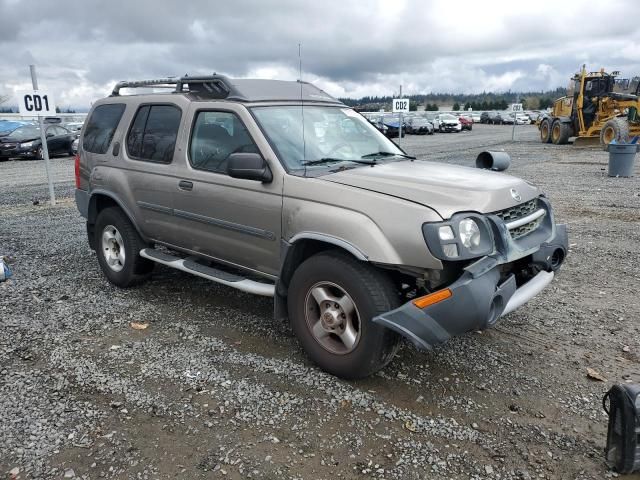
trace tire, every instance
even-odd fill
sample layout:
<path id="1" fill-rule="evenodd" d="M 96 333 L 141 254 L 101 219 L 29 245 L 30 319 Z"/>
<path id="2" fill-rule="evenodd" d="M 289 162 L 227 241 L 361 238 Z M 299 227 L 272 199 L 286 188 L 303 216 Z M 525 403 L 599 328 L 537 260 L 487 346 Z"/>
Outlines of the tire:
<path id="1" fill-rule="evenodd" d="M 109 207 L 101 211 L 98 215 L 95 227 L 95 245 L 99 264 L 104 274 L 111 283 L 122 288 L 126 288 L 140 283 L 146 279 L 154 266 L 153 262 L 144 258 L 139 255 L 140 250 L 146 246 L 128 217 L 117 207 Z"/>
<path id="2" fill-rule="evenodd" d="M 347 379 L 356 379 L 366 377 L 381 369 L 392 360 L 400 344 L 400 337 L 394 332 L 371 321 L 373 317 L 398 307 L 400 301 L 392 282 L 382 272 L 339 251 L 332 250 L 312 256 L 299 266 L 291 279 L 288 297 L 288 310 L 292 328 L 300 343 L 311 360 L 328 373 Z M 347 329 L 351 330 L 353 343 L 341 340 L 343 336 L 348 339 Z M 328 308 L 322 308 L 326 300 L 317 299 L 327 298 Z M 342 332 L 339 337 L 336 333 L 327 333 L 331 329 L 335 332 Z M 344 305 L 353 307 L 344 309 Z"/>
<path id="3" fill-rule="evenodd" d="M 567 144 L 570 134 L 570 128 L 569 124 L 561 122 L 558 118 L 552 123 L 551 130 L 551 140 L 553 144 L 558 145 Z"/>
<path id="4" fill-rule="evenodd" d="M 541 121 L 539 129 L 540 133 L 541 142 L 544 143 L 551 143 L 551 120 L 547 118 L 546 118 Z"/>
<path id="5" fill-rule="evenodd" d="M 600 133 L 600 144 L 606 149 L 609 143 L 614 140 L 618 143 L 627 143 L 629 139 L 629 125 L 627 119 L 622 117 L 616 117 L 608 120 L 604 125 Z"/>

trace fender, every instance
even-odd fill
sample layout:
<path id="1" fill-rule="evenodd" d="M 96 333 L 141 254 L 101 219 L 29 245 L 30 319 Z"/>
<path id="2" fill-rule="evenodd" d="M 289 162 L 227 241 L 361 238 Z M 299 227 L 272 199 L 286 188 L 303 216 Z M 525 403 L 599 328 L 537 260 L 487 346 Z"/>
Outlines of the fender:
<path id="1" fill-rule="evenodd" d="M 314 232 L 300 232 L 292 237 L 288 242 L 293 245 L 298 241 L 304 239 L 316 240 L 335 245 L 347 251 L 359 260 L 364 261 L 368 261 L 368 257 L 358 248 L 346 240 L 326 234 Z"/>
<path id="2" fill-rule="evenodd" d="M 96 207 L 96 196 L 99 195 L 108 197 L 118 205 L 128 218 L 140 236 L 145 241 L 150 241 L 139 228 L 134 216 L 132 213 L 116 195 L 109 191 L 101 189 L 96 189 L 91 191 L 90 195 L 87 219 L 87 224 L 93 225 L 97 216 Z"/>
<path id="3" fill-rule="evenodd" d="M 287 294 L 290 280 L 297 266 L 305 260 L 309 255 L 308 251 L 305 256 L 304 248 L 299 248 L 304 240 L 311 240 L 320 244 L 333 245 L 351 254 L 360 261 L 368 261 L 368 257 L 357 247 L 345 240 L 331 235 L 307 231 L 303 231 L 293 236 L 289 241 L 281 239 L 281 261 L 280 270 L 276 284 L 274 299 L 274 317 L 279 320 L 288 318 L 287 303 Z"/>

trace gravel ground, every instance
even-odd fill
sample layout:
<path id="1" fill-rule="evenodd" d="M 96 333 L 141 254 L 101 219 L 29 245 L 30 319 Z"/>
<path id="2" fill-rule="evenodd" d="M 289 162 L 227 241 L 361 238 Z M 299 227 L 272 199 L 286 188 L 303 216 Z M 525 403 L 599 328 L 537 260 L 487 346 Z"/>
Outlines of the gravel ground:
<path id="1" fill-rule="evenodd" d="M 157 268 L 150 282 L 134 289 L 120 290 L 106 282 L 87 243 L 84 225 L 73 203 L 73 159 L 53 159 L 59 205 L 48 207 L 44 167 L 40 162 L 0 162 L 0 254 L 8 256 L 15 278 L 0 285 L 0 474 L 13 478 L 303 478 L 600 479 L 614 476 L 602 461 L 607 419 L 601 408 L 602 394 L 615 382 L 640 381 L 640 272 L 640 167 L 632 179 L 606 177 L 606 152 L 537 143 L 535 126 L 518 127 L 516 143 L 511 143 L 511 128 L 479 125 L 471 132 L 402 139 L 405 150 L 424 159 L 472 165 L 477 153 L 487 146 L 512 154 L 511 173 L 541 185 L 553 202 L 558 220 L 570 224 L 570 256 L 550 289 L 504 319 L 494 329 L 457 338 L 433 352 L 421 353 L 406 344 L 390 367 L 369 379 L 347 383 L 319 371 L 307 360 L 287 326 L 273 320 L 271 300 L 247 295 L 170 269 Z M 595 369 L 607 380 L 601 383 L 587 378 L 587 367 Z M 149 323 L 145 330 L 132 329 L 131 322 Z"/>

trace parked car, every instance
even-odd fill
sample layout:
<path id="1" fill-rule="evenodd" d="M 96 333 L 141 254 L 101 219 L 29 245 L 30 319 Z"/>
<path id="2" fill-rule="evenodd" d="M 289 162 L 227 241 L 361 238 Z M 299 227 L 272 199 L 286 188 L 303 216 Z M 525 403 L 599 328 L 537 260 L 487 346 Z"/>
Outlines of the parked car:
<path id="1" fill-rule="evenodd" d="M 531 124 L 531 120 L 529 116 L 527 114 L 523 113 L 516 113 L 515 115 L 517 124 L 520 125 L 526 125 Z"/>
<path id="2" fill-rule="evenodd" d="M 486 112 L 482 112 L 480 116 L 480 123 L 484 124 L 488 124 L 491 123 L 490 118 L 490 112 L 484 111 Z"/>
<path id="3" fill-rule="evenodd" d="M 72 143 L 71 150 L 72 155 L 76 155 L 78 153 L 79 139 L 80 138 L 76 138 Z"/>
<path id="4" fill-rule="evenodd" d="M 471 131 L 473 126 L 473 121 L 468 117 L 464 115 L 459 115 L 458 119 L 461 125 L 461 130 L 467 130 Z"/>
<path id="5" fill-rule="evenodd" d="M 444 113 L 438 115 L 439 125 L 439 132 L 457 132 L 461 131 L 462 127 L 458 117 L 451 114 Z"/>
<path id="6" fill-rule="evenodd" d="M 7 159 L 12 157 L 27 158 L 44 158 L 41 140 L 40 127 L 36 125 L 25 125 L 15 129 L 10 134 L 0 138 L 0 159 Z M 45 125 L 45 132 L 47 140 L 48 151 L 50 155 L 65 154 L 72 155 L 72 142 L 78 136 L 58 124 Z"/>
<path id="7" fill-rule="evenodd" d="M 28 124 L 27 122 L 7 120 L 0 120 L 0 137 L 5 136 L 9 134 L 17 128 Z"/>
<path id="8" fill-rule="evenodd" d="M 503 120 L 502 115 L 500 112 L 494 111 L 490 111 L 488 115 L 488 123 L 493 124 L 495 125 L 500 124 L 500 125 L 504 123 Z"/>
<path id="9" fill-rule="evenodd" d="M 398 137 L 400 133 L 399 131 L 400 121 L 399 116 L 391 115 L 383 115 L 378 122 L 378 129 L 384 133 L 388 138 L 394 138 Z M 403 128 L 402 133 L 402 137 L 404 137 L 406 133 L 406 125 L 404 120 L 402 124 Z"/>
<path id="10" fill-rule="evenodd" d="M 499 114 L 501 119 L 500 124 L 506 124 L 513 125 L 515 121 L 515 114 L 513 113 L 507 112 L 503 112 Z"/>
<path id="11" fill-rule="evenodd" d="M 64 127 L 73 132 L 79 132 L 82 128 L 84 124 L 84 122 L 71 122 L 64 124 Z"/>
<path id="12" fill-rule="evenodd" d="M 480 123 L 481 121 L 481 112 L 478 112 L 474 111 L 472 112 L 468 112 L 468 114 L 471 118 L 474 123 Z"/>
<path id="13" fill-rule="evenodd" d="M 161 81 L 174 92 L 121 96 L 120 89 L 156 85 L 161 82 L 120 82 L 109 97 L 94 102 L 82 135 L 75 167 L 76 205 L 85 219 L 88 241 L 107 280 L 122 288 L 146 281 L 155 265 L 181 270 L 242 291 L 274 298 L 277 318 L 287 318 L 306 354 L 325 371 L 346 378 L 362 378 L 384 367 L 392 359 L 403 335 L 420 348 L 429 349 L 457 335 L 494 326 L 501 316 L 520 307 L 550 284 L 567 253 L 566 226 L 556 224 L 548 196 L 529 182 L 493 171 L 440 163 L 415 161 L 348 106 L 309 83 L 210 77 L 184 77 Z"/>
<path id="14" fill-rule="evenodd" d="M 438 114 L 434 113 L 427 113 L 426 112 L 425 117 L 434 127 L 434 132 L 436 131 L 440 131 L 440 122 L 438 116 Z"/>
<path id="15" fill-rule="evenodd" d="M 406 123 L 406 127 L 407 133 L 412 134 L 416 134 L 420 135 L 423 134 L 427 134 L 432 135 L 434 132 L 434 128 L 433 124 L 423 117 L 410 117 Z"/>

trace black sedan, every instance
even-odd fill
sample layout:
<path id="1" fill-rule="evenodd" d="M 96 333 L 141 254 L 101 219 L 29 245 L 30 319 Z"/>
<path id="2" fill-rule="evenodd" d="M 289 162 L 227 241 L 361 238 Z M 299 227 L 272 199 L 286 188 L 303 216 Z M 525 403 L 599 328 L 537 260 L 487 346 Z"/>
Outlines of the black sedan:
<path id="1" fill-rule="evenodd" d="M 17 128 L 8 135 L 0 138 L 0 160 L 5 160 L 12 157 L 27 158 L 44 158 L 41 140 L 40 127 L 36 125 L 28 125 Z M 77 137 L 77 133 L 72 132 L 59 125 L 47 125 L 45 129 L 48 150 L 50 155 L 62 154 L 67 155 L 72 155 L 72 146 L 73 142 Z"/>

